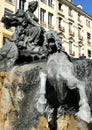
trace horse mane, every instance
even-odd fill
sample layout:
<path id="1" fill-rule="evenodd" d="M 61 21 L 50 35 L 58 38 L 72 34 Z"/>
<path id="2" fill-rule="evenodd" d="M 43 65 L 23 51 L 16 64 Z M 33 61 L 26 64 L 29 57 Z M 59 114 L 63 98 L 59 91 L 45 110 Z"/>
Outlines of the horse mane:
<path id="1" fill-rule="evenodd" d="M 68 53 L 63 50 L 61 51 L 66 54 L 69 61 L 72 62 L 72 60 L 70 56 L 69 57 Z"/>

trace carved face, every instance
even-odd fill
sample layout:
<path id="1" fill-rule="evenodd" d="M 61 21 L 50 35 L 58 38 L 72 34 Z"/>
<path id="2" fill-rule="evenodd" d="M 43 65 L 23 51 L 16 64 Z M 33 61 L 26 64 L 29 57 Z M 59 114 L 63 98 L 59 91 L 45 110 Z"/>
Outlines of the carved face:
<path id="1" fill-rule="evenodd" d="M 44 35 L 49 45 L 51 41 L 52 42 L 55 44 L 55 38 L 52 32 L 51 31 L 46 33 L 44 34 L 46 35 Z"/>
<path id="2" fill-rule="evenodd" d="M 57 32 L 55 31 L 49 30 L 51 31 L 49 31 L 45 33 L 44 32 L 44 37 L 45 41 L 44 39 L 44 44 L 50 49 L 51 53 L 53 52 L 54 53 L 58 51 L 59 53 L 62 49 L 62 42 L 60 37 L 59 37 Z"/>
<path id="3" fill-rule="evenodd" d="M 28 9 L 31 10 L 29 11 L 33 13 L 37 8 L 38 4 L 38 2 L 36 1 L 32 1 L 30 2 L 29 3 Z"/>
<path id="4" fill-rule="evenodd" d="M 54 31 L 49 31 L 44 34 L 45 40 L 45 44 L 48 48 L 49 52 L 49 54 L 54 53 L 57 51 L 57 46 L 56 39 L 54 35 Z"/>

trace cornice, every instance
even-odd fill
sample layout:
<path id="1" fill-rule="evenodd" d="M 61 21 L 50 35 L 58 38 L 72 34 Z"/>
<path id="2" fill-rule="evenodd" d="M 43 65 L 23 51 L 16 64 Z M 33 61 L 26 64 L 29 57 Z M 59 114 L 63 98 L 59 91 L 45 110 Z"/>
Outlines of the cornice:
<path id="1" fill-rule="evenodd" d="M 82 15 L 83 15 L 91 20 L 92 20 L 92 16 L 91 16 L 81 9 L 77 7 L 77 6 L 66 0 L 59 0 L 57 1 L 61 2 L 70 7 L 74 10 L 81 14 Z"/>

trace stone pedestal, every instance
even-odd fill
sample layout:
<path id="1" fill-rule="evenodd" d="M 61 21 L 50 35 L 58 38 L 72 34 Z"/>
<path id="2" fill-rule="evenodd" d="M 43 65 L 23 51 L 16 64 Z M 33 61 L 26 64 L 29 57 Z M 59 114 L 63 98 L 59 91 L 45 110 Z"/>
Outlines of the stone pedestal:
<path id="1" fill-rule="evenodd" d="M 45 63 L 43 62 L 44 63 L 35 64 L 31 64 L 27 65 L 19 66 L 14 67 L 11 71 L 7 72 L 0 72 L 0 130 L 42 130 L 54 130 L 53 128 L 53 124 L 50 124 L 45 117 L 40 115 L 35 109 L 35 107 L 34 107 L 36 102 L 37 101 L 33 100 L 37 98 L 37 93 L 39 90 L 39 75 L 39 71 L 44 67 Z M 55 122 L 56 125 L 55 130 L 92 130 L 92 123 L 88 124 L 79 119 L 72 116 L 60 116 Z"/>

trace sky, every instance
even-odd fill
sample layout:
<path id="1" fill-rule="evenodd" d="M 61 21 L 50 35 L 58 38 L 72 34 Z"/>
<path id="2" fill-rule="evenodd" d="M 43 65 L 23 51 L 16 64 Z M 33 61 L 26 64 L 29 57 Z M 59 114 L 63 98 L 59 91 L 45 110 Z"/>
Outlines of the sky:
<path id="1" fill-rule="evenodd" d="M 88 14 L 92 16 L 92 0 L 74 0 L 74 4 L 76 5 L 81 4 L 83 6 L 83 10 Z"/>

